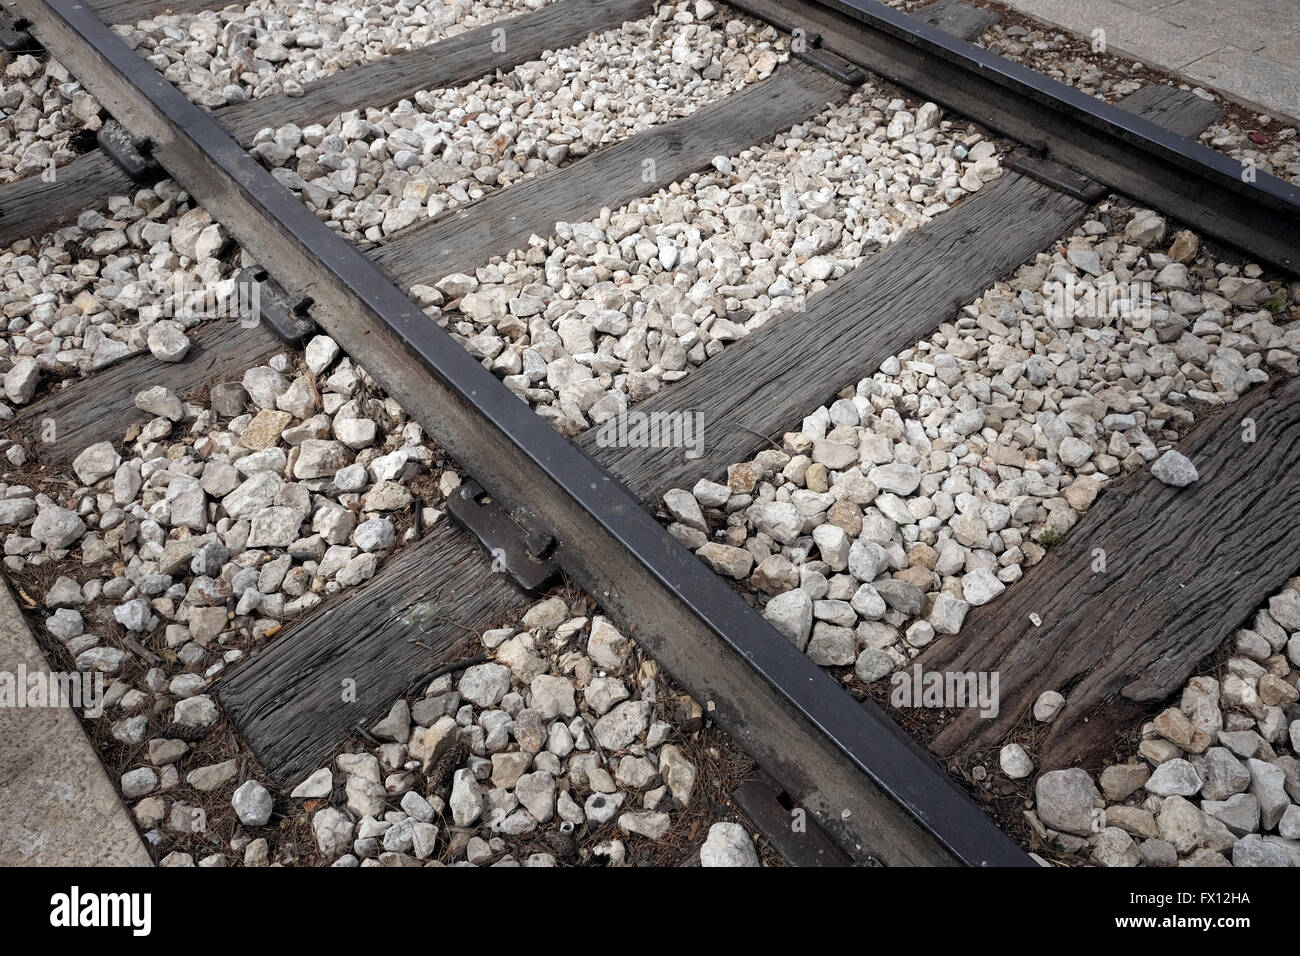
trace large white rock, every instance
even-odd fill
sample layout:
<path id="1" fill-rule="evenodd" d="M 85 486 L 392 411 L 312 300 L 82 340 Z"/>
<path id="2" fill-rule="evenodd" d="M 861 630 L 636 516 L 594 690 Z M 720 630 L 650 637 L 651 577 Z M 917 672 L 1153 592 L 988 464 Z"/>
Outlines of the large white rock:
<path id="1" fill-rule="evenodd" d="M 31 537 L 52 549 L 63 549 L 69 547 L 85 533 L 85 524 L 79 516 L 66 509 L 51 505 L 41 509 L 30 529 Z"/>
<path id="2" fill-rule="evenodd" d="M 749 835 L 742 825 L 732 822 L 719 822 L 711 825 L 709 832 L 700 850 L 700 859 L 702 867 L 759 867 L 760 861 L 757 852 Z"/>
<path id="3" fill-rule="evenodd" d="M 808 592 L 800 588 L 796 588 L 773 597 L 764 609 L 764 617 L 779 632 L 801 651 L 806 650 L 813 621 L 813 602 Z"/>
<path id="4" fill-rule="evenodd" d="M 651 713 L 651 705 L 645 701 L 625 701 L 615 707 L 596 722 L 594 729 L 597 740 L 606 751 L 616 752 L 626 747 L 644 733 L 648 726 Z"/>
<path id="5" fill-rule="evenodd" d="M 352 846 L 355 825 L 349 817 L 340 810 L 333 807 L 326 807 L 315 814 L 312 819 L 312 825 L 320 851 L 327 857 L 334 857 L 347 852 Z"/>
<path id="6" fill-rule="evenodd" d="M 465 671 L 458 685 L 458 690 L 463 698 L 481 708 L 490 708 L 495 706 L 510 689 L 510 672 L 508 668 L 500 664 L 489 662 L 472 666 Z"/>
<path id="7" fill-rule="evenodd" d="M 12 403 L 21 405 L 30 402 L 35 394 L 41 371 L 36 360 L 31 357 L 21 357 L 16 360 L 4 377 L 4 390 L 6 398 Z"/>
<path id="8" fill-rule="evenodd" d="M 964 598 L 967 603 L 973 606 L 980 606 L 989 602 L 1006 590 L 1006 585 L 996 577 L 993 572 L 985 568 L 980 568 L 963 575 L 962 584 Z"/>
<path id="9" fill-rule="evenodd" d="M 73 470 L 82 484 L 89 486 L 115 472 L 121 462 L 121 457 L 110 442 L 105 441 L 91 445 L 83 450 L 73 461 Z"/>
<path id="10" fill-rule="evenodd" d="M 470 825 L 481 815 L 483 808 L 483 796 L 471 770 L 467 769 L 459 769 L 454 773 L 452 790 L 449 801 L 454 823 L 458 826 L 465 827 Z"/>
<path id="11" fill-rule="evenodd" d="M 147 337 L 147 345 L 152 355 L 160 361 L 174 363 L 182 361 L 188 353 L 191 343 L 180 325 L 171 320 L 163 319 L 151 325 Z"/>
<path id="12" fill-rule="evenodd" d="M 867 473 L 867 478 L 883 492 L 888 492 L 904 496 L 910 495 L 919 487 L 921 480 L 921 473 L 916 467 L 898 462 L 875 466 Z"/>
<path id="13" fill-rule="evenodd" d="M 233 793 L 232 805 L 240 822 L 247 826 L 259 827 L 265 825 L 270 819 L 273 808 L 273 801 L 271 795 L 261 784 L 254 780 L 248 780 Z"/>
<path id="14" fill-rule="evenodd" d="M 1174 450 L 1168 450 L 1151 465 L 1151 474 L 1165 484 L 1177 487 L 1183 487 L 1194 483 L 1198 478 L 1197 470 L 1191 461 L 1180 453 Z"/>
<path id="15" fill-rule="evenodd" d="M 1031 759 L 1021 745 L 1016 743 L 1011 743 L 1002 747 L 999 754 L 999 762 L 1003 772 L 1013 779 L 1022 779 L 1033 772 L 1034 766 Z"/>

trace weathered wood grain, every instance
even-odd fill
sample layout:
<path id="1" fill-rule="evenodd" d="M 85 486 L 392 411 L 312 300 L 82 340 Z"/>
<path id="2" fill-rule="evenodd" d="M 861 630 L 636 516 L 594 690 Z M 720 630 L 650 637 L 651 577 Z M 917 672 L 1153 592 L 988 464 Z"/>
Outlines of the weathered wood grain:
<path id="1" fill-rule="evenodd" d="M 540 57 L 547 50 L 573 46 L 592 32 L 611 29 L 650 12 L 652 0 L 560 0 L 541 9 L 470 30 L 455 37 L 344 70 L 307 84 L 303 95 L 294 97 L 281 93 L 220 108 L 214 114 L 235 139 L 247 146 L 260 129 L 292 121 L 301 125 L 325 121 L 346 110 L 387 105 L 421 90 L 461 85 L 499 69 Z M 134 184 L 104 153 L 95 149 L 56 169 L 57 182 L 45 183 L 36 175 L 0 187 L 0 248 L 21 237 L 39 235 L 76 218 L 85 209 L 95 207 L 108 196 L 132 192 Z"/>
<path id="2" fill-rule="evenodd" d="M 912 15 L 922 21 L 936 26 L 953 35 L 970 41 L 1001 21 L 1000 15 L 989 9 L 963 3 L 958 0 L 935 0 L 935 2 L 927 4 L 914 11 Z"/>
<path id="3" fill-rule="evenodd" d="M 729 155 L 787 129 L 848 95 L 849 88 L 826 74 L 798 61 L 784 63 L 771 77 L 678 120 L 657 126 L 550 173 L 460 208 L 440 219 L 415 226 L 373 251 L 375 262 L 400 284 L 427 283 L 440 276 L 471 269 L 494 255 L 501 255 L 526 243 L 532 234 L 550 235 L 557 221 L 580 221 L 596 217 L 602 208 L 616 208 L 707 166 L 716 155 Z"/>
<path id="4" fill-rule="evenodd" d="M 600 429 L 591 429 L 578 440 L 581 446 L 624 480 L 642 499 L 655 500 L 672 487 L 689 487 L 701 477 L 718 477 L 730 463 L 747 460 L 767 436 L 775 439 L 844 386 L 874 372 L 882 361 L 925 336 L 987 287 L 1060 236 L 1087 208 L 1085 204 L 1028 178 L 1008 173 L 969 199 L 880 252 L 872 260 L 809 300 L 804 311 L 786 314 L 725 349 L 692 374 L 634 408 L 644 414 L 697 412 L 703 427 L 705 457 L 693 459 L 681 448 L 600 448 Z"/>
<path id="5" fill-rule="evenodd" d="M 1182 136 L 1194 138 L 1210 126 L 1220 121 L 1223 116 L 1223 109 L 1216 103 L 1202 98 L 1189 91 L 1182 90 L 1165 84 L 1152 83 L 1121 99 L 1118 105 L 1163 127 Z"/>
<path id="6" fill-rule="evenodd" d="M 1040 692 L 1056 689 L 1065 693 L 1068 702 L 1036 744 L 1034 758 L 1040 772 L 1075 765 L 1096 769 L 1111 753 L 1119 736 L 1180 689 L 1205 657 L 1217 649 L 1300 566 L 1300 378 L 1277 377 L 1200 422 L 1177 446 L 1197 467 L 1200 480 L 1183 489 L 1166 486 L 1142 469 L 1110 483 L 1064 540 L 1001 597 L 970 612 L 959 636 L 939 639 L 917 659 L 926 671 L 998 671 L 1001 709 L 996 718 L 982 720 L 974 710 L 959 711 L 930 743 L 944 757 L 997 746 L 1026 716 Z M 1244 421 L 1253 418 L 1256 441 L 1244 442 Z M 1099 550 L 1104 552 L 1104 572 L 1096 571 Z"/>
<path id="7" fill-rule="evenodd" d="M 319 766 L 319 761 L 361 723 L 367 727 L 417 680 L 438 666 L 465 656 L 484 628 L 507 620 L 524 606 L 528 598 L 503 574 L 495 574 L 472 538 L 444 519 L 443 523 L 414 546 L 395 556 L 371 582 L 314 610 L 311 616 L 256 654 L 251 663 L 233 670 L 217 689 L 221 704 L 265 770 L 282 783 L 295 783 Z M 355 688 L 355 696 L 345 699 L 344 688 Z"/>
<path id="8" fill-rule="evenodd" d="M 100 150 L 96 149 L 56 168 L 54 182 L 46 183 L 38 176 L 29 176 L 0 186 L 0 250 L 21 239 L 43 235 L 58 226 L 72 221 L 85 210 L 97 208 L 107 196 L 132 193 L 133 181 Z"/>
<path id="9" fill-rule="evenodd" d="M 138 353 L 53 391 L 23 409 L 21 414 L 2 432 L 21 442 L 42 464 L 54 467 L 67 464 L 86 447 L 100 441 L 120 441 L 129 424 L 146 422 L 154 417 L 136 408 L 133 401 L 139 392 L 156 385 L 164 386 L 184 399 L 203 388 L 224 381 L 238 381 L 249 367 L 260 364 L 285 347 L 262 322 L 250 328 L 237 321 L 215 320 L 191 333 L 191 349 L 182 363 L 163 363 L 147 352 Z"/>

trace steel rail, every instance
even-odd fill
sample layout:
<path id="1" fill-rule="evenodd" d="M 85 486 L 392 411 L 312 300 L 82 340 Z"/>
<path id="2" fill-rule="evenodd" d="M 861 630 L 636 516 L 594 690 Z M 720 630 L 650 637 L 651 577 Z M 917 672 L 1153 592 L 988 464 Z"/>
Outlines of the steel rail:
<path id="1" fill-rule="evenodd" d="M 360 251 L 325 225 L 235 142 L 210 114 L 194 105 L 123 44 L 88 7 L 76 0 L 4 0 L 28 15 L 38 38 L 131 133 L 151 142 L 154 157 L 285 287 L 313 298 L 313 316 L 427 432 L 524 523 L 552 531 L 559 544 L 554 557 L 696 699 L 856 860 L 899 864 L 1033 865 L 1031 861 L 915 742 L 869 701 L 861 706 L 667 533 L 627 489 L 543 421 L 440 328 Z"/>
<path id="2" fill-rule="evenodd" d="M 872 0 L 729 0 L 733 5 L 786 31 L 799 28 L 835 53 L 1078 170 L 1108 187 L 1145 203 L 1292 276 L 1300 276 L 1300 187 L 1253 168 L 1223 153 L 954 36 L 933 25 Z"/>

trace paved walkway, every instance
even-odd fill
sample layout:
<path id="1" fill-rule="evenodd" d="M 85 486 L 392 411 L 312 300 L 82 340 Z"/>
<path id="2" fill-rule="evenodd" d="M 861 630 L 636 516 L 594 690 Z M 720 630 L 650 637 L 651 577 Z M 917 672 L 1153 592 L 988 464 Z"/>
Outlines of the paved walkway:
<path id="1" fill-rule="evenodd" d="M 69 708 L 21 708 L 0 706 L 0 866 L 40 865 L 147 866 L 152 863 L 132 821 L 73 710 Z M 45 659 L 18 608 L 8 584 L 0 578 L 0 670 L 16 676 L 23 664 L 28 674 L 49 669 Z"/>
<path id="2" fill-rule="evenodd" d="M 1300 0 L 997 0 L 1012 9 L 1087 37 L 1098 27 L 1104 29 L 1107 47 L 1179 75 L 1196 84 L 1208 86 L 1277 115 L 1300 116 Z"/>

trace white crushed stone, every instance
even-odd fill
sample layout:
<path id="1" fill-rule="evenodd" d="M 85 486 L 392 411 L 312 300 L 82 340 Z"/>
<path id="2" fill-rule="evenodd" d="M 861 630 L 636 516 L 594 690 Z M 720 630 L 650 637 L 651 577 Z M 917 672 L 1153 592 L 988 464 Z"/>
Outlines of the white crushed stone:
<path id="1" fill-rule="evenodd" d="M 425 309 L 517 394 L 567 435 L 614 417 L 625 404 L 644 399 L 783 312 L 799 308 L 806 297 L 1000 174 L 997 147 L 967 126 L 942 120 L 932 105 L 911 104 L 868 86 L 847 101 L 763 145 L 715 161 L 714 168 L 587 223 L 557 223 L 556 235 L 455 279 L 460 299 Z"/>
<path id="2" fill-rule="evenodd" d="M 1227 642 L 1230 655 L 1214 672 L 1195 675 L 1155 718 L 1136 729 L 1137 751 L 1128 760 L 1105 765 L 1094 784 L 1089 774 L 1077 768 L 1047 772 L 1036 780 L 1034 806 L 1023 814 L 1037 850 L 1057 854 L 1065 861 L 1124 867 L 1211 866 L 1300 866 L 1300 720 L 1292 719 L 1300 690 L 1300 632 L 1290 633 L 1300 626 L 1300 578 L 1292 578 Z M 1090 800 L 1086 808 L 1075 795 L 1100 792 L 1106 807 L 1097 820 Z"/>
<path id="3" fill-rule="evenodd" d="M 458 0 L 430 5 L 384 2 L 359 5 L 328 0 L 289 2 L 282 0 L 253 0 L 245 4 L 176 15 L 166 14 L 115 29 L 128 44 L 194 101 L 210 108 L 280 92 L 299 93 L 307 83 L 355 65 L 374 61 L 464 33 L 471 29 L 544 7 L 551 0 Z"/>
<path id="4" fill-rule="evenodd" d="M 652 126 L 672 121 L 768 76 L 785 57 L 784 44 L 773 29 L 742 18 L 699 23 L 683 4 L 661 6 L 659 13 L 518 66 L 499 77 L 487 77 L 461 87 L 421 91 L 391 107 L 351 111 L 322 124 L 263 129 L 256 135 L 252 152 L 343 235 L 375 241 L 421 221 L 625 139 Z"/>
<path id="5" fill-rule="evenodd" d="M 958 634 L 968 607 L 993 602 L 1072 527 L 1110 480 L 1129 470 L 1149 469 L 1156 478 L 1186 482 L 1192 473 L 1153 464 L 1194 421 L 1201 408 L 1228 404 L 1272 373 L 1295 374 L 1300 347 L 1300 286 L 1267 279 L 1256 265 L 1234 266 L 1209 259 L 1188 232 L 1168 236 L 1162 218 L 1108 201 L 1064 245 L 1091 255 L 1044 253 L 962 309 L 957 318 L 811 414 L 775 448 L 728 468 L 726 498 L 711 481 L 696 486 L 697 502 L 714 510 L 705 530 L 681 518 L 689 510 L 680 496 L 664 508 L 670 531 L 709 564 L 745 582 L 773 625 L 820 664 L 854 667 L 859 677 L 883 678 L 881 650 L 902 668 L 937 634 Z M 1125 289 L 1124 308 L 1089 307 L 1094 291 L 1108 286 Z M 1035 710 L 1039 720 L 1049 720 L 1060 704 L 1046 697 Z M 1064 309 L 1066 288 L 1076 308 Z"/>
<path id="6" fill-rule="evenodd" d="M 237 322 L 241 289 L 235 282 L 238 268 L 253 264 L 241 251 L 232 265 L 223 255 L 229 237 L 204 209 L 196 207 L 174 182 L 166 180 L 132 195 L 112 197 L 104 210 L 83 212 L 76 223 L 34 240 L 21 239 L 0 253 L 0 371 L 6 378 L 6 399 L 15 405 L 29 402 L 38 390 L 22 376 L 16 376 L 10 388 L 9 374 L 15 366 L 33 367 L 37 379 L 86 373 L 147 349 L 165 361 L 178 361 L 188 352 L 187 331 L 206 317 Z M 10 417 L 10 407 L 0 405 L 0 418 Z"/>
<path id="7" fill-rule="evenodd" d="M 130 25 L 116 25 L 114 31 L 193 101 L 210 108 L 277 93 L 300 95 L 308 83 L 344 69 L 449 38 L 473 28 L 541 8 L 553 0 L 453 0 L 431 6 L 400 3 L 355 4 L 321 1 L 254 0 L 245 4 L 176 15 L 164 14 Z M 81 128 L 92 134 L 101 126 L 99 103 L 54 59 L 22 56 L 5 69 L 0 89 L 0 149 L 0 183 L 47 171 L 71 161 L 84 149 L 72 141 Z"/>

